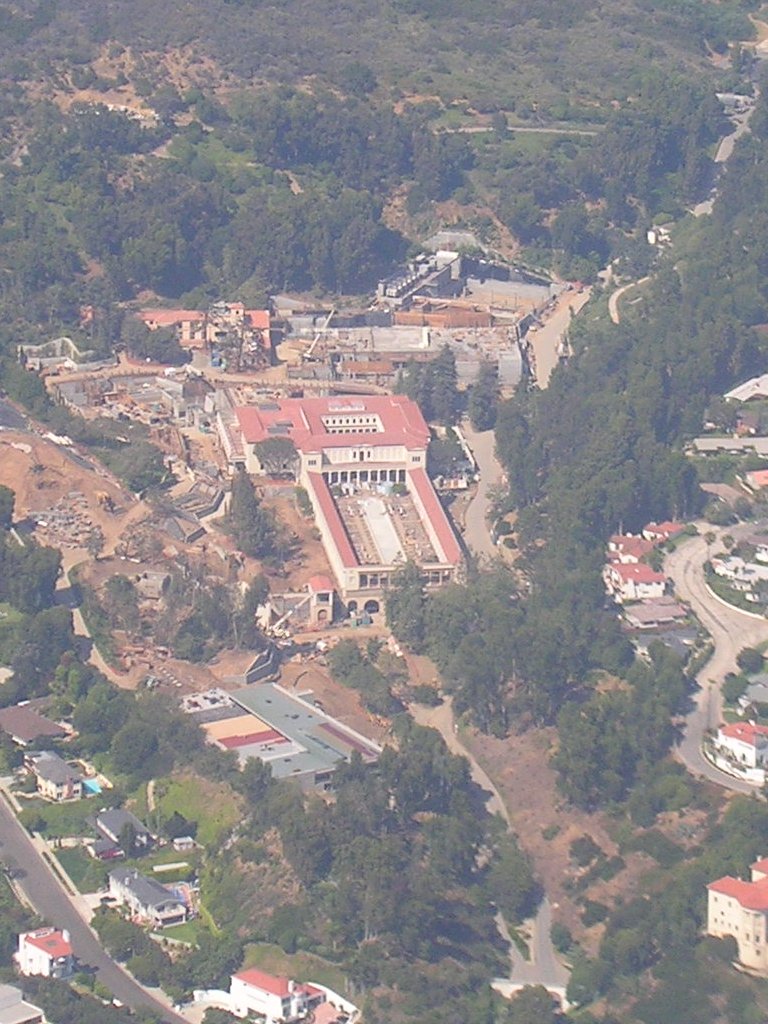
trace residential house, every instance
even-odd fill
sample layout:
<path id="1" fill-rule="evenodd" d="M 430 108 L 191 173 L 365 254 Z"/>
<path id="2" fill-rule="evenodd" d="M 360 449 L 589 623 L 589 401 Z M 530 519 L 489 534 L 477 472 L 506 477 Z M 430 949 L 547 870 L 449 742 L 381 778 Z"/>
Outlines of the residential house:
<path id="1" fill-rule="evenodd" d="M 642 529 L 642 537 L 651 542 L 655 545 L 665 543 L 682 533 L 685 528 L 685 524 L 679 522 L 669 521 L 665 521 L 658 523 L 654 522 L 650 522 Z"/>
<path id="2" fill-rule="evenodd" d="M 45 1017 L 43 1011 L 38 1007 L 24 1000 L 22 991 L 15 986 L 7 984 L 0 984 L 0 1024 L 45 1024 Z"/>
<path id="3" fill-rule="evenodd" d="M 125 828 L 133 829 L 134 844 L 134 852 L 146 851 L 153 844 L 153 836 L 142 822 L 130 812 L 123 809 L 112 808 L 101 812 L 94 819 L 93 823 L 101 838 L 92 843 L 91 855 L 102 859 L 108 859 L 125 855 L 126 851 L 121 848 Z"/>
<path id="4" fill-rule="evenodd" d="M 68 735 L 66 730 L 61 726 L 44 717 L 27 705 L 16 705 L 0 709 L 0 730 L 8 734 L 17 745 L 25 747 L 42 739 L 51 740 L 64 738 Z"/>
<path id="5" fill-rule="evenodd" d="M 753 491 L 758 491 L 768 487 L 768 470 L 763 469 L 744 473 L 744 481 L 747 487 Z"/>
<path id="6" fill-rule="evenodd" d="M 649 540 L 639 536 L 616 534 L 609 539 L 608 548 L 608 560 L 613 563 L 626 564 L 638 564 L 654 550 L 654 544 Z"/>
<path id="7" fill-rule="evenodd" d="M 624 612 L 624 616 L 629 626 L 636 629 L 654 629 L 684 620 L 687 616 L 687 610 L 670 596 L 666 596 L 653 600 L 642 601 L 628 606 Z"/>
<path id="8" fill-rule="evenodd" d="M 40 976 L 57 979 L 67 978 L 74 972 L 75 960 L 68 931 L 51 928 L 44 928 L 20 934 L 18 938 L 18 949 L 15 957 L 20 973 L 26 976 Z"/>
<path id="9" fill-rule="evenodd" d="M 244 1018 L 250 1015 L 257 1015 L 264 1020 L 264 1024 L 290 1024 L 306 1017 L 310 1011 L 325 1001 L 325 993 L 315 986 L 298 984 L 284 977 L 276 977 L 258 969 L 253 968 L 239 972 L 231 977 L 230 993 L 231 1011 L 235 1016 Z"/>
<path id="10" fill-rule="evenodd" d="M 82 799 L 83 794 L 83 779 L 80 773 L 68 765 L 57 753 L 49 751 L 26 754 L 24 761 L 25 765 L 36 777 L 38 792 L 45 798 L 57 802 Z"/>
<path id="11" fill-rule="evenodd" d="M 762 858 L 751 865 L 751 878 L 748 882 L 728 875 L 708 884 L 708 907 L 707 934 L 718 938 L 733 937 L 737 942 L 739 962 L 746 967 L 768 977 L 768 860 Z"/>
<path id="12" fill-rule="evenodd" d="M 657 572 L 645 563 L 609 563 L 603 569 L 603 577 L 608 593 L 619 603 L 664 597 L 667 584 L 667 580 L 663 573 Z"/>
<path id="13" fill-rule="evenodd" d="M 719 752 L 738 764 L 747 768 L 764 768 L 768 762 L 768 727 L 751 722 L 733 722 L 721 726 L 718 731 L 715 743 Z"/>
<path id="14" fill-rule="evenodd" d="M 113 870 L 109 875 L 109 894 L 127 906 L 132 916 L 157 928 L 183 923 L 188 917 L 187 908 L 183 901 L 155 880 L 142 875 L 135 869 L 126 867 Z"/>
<path id="15" fill-rule="evenodd" d="M 721 557 L 713 557 L 710 562 L 714 572 L 727 580 L 733 589 L 743 592 L 749 596 L 757 585 L 768 580 L 768 565 L 749 562 L 738 556 L 730 555 Z"/>

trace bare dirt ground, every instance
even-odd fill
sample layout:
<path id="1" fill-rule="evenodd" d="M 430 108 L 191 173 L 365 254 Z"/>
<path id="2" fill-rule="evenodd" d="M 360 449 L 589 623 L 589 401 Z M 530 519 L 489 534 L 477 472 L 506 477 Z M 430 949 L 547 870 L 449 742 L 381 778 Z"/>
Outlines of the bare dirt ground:
<path id="1" fill-rule="evenodd" d="M 16 494 L 16 519 L 44 513 L 60 503 L 65 506 L 69 494 L 77 492 L 82 495 L 81 516 L 99 527 L 104 535 L 104 551 L 112 551 L 125 527 L 148 513 L 147 507 L 122 488 L 106 470 L 90 470 L 74 462 L 65 450 L 53 443 L 32 434 L 5 430 L 0 435 L 0 483 L 13 489 Z M 110 512 L 100 504 L 98 494 L 107 494 L 118 512 Z M 46 538 L 42 529 L 39 539 L 53 543 L 56 538 Z M 71 539 L 77 540 L 74 531 Z"/>
<path id="2" fill-rule="evenodd" d="M 302 591 L 308 579 L 314 574 L 333 575 L 313 520 L 301 514 L 292 496 L 286 495 L 265 499 L 264 504 L 273 509 L 285 530 L 299 537 L 300 550 L 297 556 L 283 566 L 284 576 L 267 571 L 273 591 Z"/>
<path id="3" fill-rule="evenodd" d="M 388 731 L 388 725 L 377 719 L 363 708 L 357 693 L 335 682 L 331 677 L 326 668 L 316 661 L 308 662 L 289 662 L 283 666 L 280 677 L 280 685 L 310 700 L 318 700 L 325 712 L 366 737 L 381 744 Z"/>
<path id="4" fill-rule="evenodd" d="M 549 762 L 556 733 L 554 729 L 531 730 L 500 740 L 469 729 L 462 732 L 462 742 L 492 778 L 510 815 L 512 826 L 522 846 L 532 859 L 536 872 L 552 904 L 554 919 L 566 925 L 588 950 L 595 951 L 603 932 L 601 925 L 586 929 L 581 920 L 581 908 L 564 884 L 569 880 L 575 880 L 584 872 L 571 861 L 569 848 L 572 842 L 585 835 L 590 836 L 609 858 L 618 855 L 618 848 L 599 815 L 591 815 L 565 804 L 556 788 L 556 775 Z M 624 854 L 626 868 L 610 881 L 596 881 L 584 893 L 589 899 L 611 905 L 619 895 L 626 900 L 644 891 L 643 879 L 656 863 L 645 854 Z"/>

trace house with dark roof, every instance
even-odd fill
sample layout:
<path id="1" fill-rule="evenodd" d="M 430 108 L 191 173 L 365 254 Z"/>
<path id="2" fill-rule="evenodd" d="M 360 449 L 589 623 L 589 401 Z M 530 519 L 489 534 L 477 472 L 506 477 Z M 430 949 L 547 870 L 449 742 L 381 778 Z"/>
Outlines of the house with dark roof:
<path id="1" fill-rule="evenodd" d="M 109 875 L 109 894 L 128 908 L 133 918 L 159 928 L 182 923 L 187 920 L 188 912 L 185 903 L 158 882 L 141 874 L 134 868 L 123 867 L 111 871 Z"/>
<path id="2" fill-rule="evenodd" d="M 7 984 L 0 984 L 0 1024 L 45 1024 L 45 1019 L 42 1009 L 24 1000 L 22 991 L 18 987 Z"/>
<path id="3" fill-rule="evenodd" d="M 113 808 L 99 812 L 91 822 L 98 833 L 98 837 L 87 842 L 88 851 L 92 857 L 102 860 L 116 859 L 126 855 L 126 851 L 122 849 L 121 843 L 124 833 L 124 829 L 128 826 L 134 830 L 134 849 L 131 854 L 144 852 L 152 846 L 154 838 L 143 822 L 129 811 L 123 809 Z"/>
<path id="4" fill-rule="evenodd" d="M 38 791 L 42 796 L 55 802 L 81 799 L 83 795 L 83 777 L 56 753 L 51 750 L 26 754 L 24 761 L 25 767 L 35 776 Z"/>
<path id="5" fill-rule="evenodd" d="M 0 709 L 0 731 L 7 733 L 19 746 L 27 746 L 41 740 L 61 739 L 67 736 L 67 732 L 63 727 L 48 719 L 27 705 L 16 705 Z"/>

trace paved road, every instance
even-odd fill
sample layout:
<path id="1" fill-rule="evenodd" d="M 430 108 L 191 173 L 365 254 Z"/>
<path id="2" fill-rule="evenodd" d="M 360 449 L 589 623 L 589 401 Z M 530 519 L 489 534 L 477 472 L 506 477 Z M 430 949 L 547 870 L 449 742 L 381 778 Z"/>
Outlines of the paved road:
<path id="1" fill-rule="evenodd" d="M 491 504 L 489 491 L 502 481 L 503 470 L 495 455 L 495 435 L 493 430 L 478 432 L 473 429 L 470 422 L 467 420 L 462 423 L 462 430 L 477 462 L 480 476 L 477 490 L 466 511 L 464 540 L 475 556 L 493 559 L 498 555 L 490 536 L 487 519 Z"/>
<path id="2" fill-rule="evenodd" d="M 28 429 L 28 423 L 26 417 L 19 413 L 13 405 L 6 399 L 0 399 L 0 428 L 24 431 Z"/>
<path id="3" fill-rule="evenodd" d="M 683 738 L 676 749 L 677 756 L 690 771 L 735 792 L 754 794 L 756 787 L 719 771 L 708 762 L 700 750 L 706 729 L 717 727 L 721 720 L 722 699 L 720 686 L 727 673 L 737 671 L 736 656 L 743 648 L 768 641 L 768 622 L 720 602 L 706 589 L 703 567 L 715 545 L 708 545 L 704 535 L 709 531 L 719 538 L 725 531 L 738 538 L 739 532 L 750 530 L 749 526 L 716 530 L 704 522 L 699 525 L 701 533 L 679 545 L 665 560 L 665 571 L 673 581 L 677 595 L 689 603 L 702 624 L 711 636 L 714 647 L 713 656 L 696 677 L 699 687 L 694 697 L 694 706 L 686 718 Z"/>
<path id="4" fill-rule="evenodd" d="M 542 389 L 547 387 L 552 372 L 559 363 L 563 350 L 563 340 L 572 319 L 588 301 L 591 295 L 591 287 L 586 287 L 580 292 L 572 290 L 563 291 L 558 297 L 554 310 L 546 315 L 543 324 L 534 331 L 529 331 L 526 336 L 526 341 L 530 346 L 532 357 L 532 372 L 537 385 Z"/>
<path id="5" fill-rule="evenodd" d="M 594 137 L 601 133 L 596 129 L 588 129 L 557 127 L 509 125 L 507 135 L 512 136 L 517 133 L 551 134 L 571 136 L 581 136 Z M 489 125 L 465 125 L 463 126 L 437 128 L 436 134 L 473 134 L 488 133 L 495 130 Z"/>
<path id="6" fill-rule="evenodd" d="M 711 214 L 717 192 L 716 182 L 721 168 L 731 156 L 736 142 L 749 128 L 749 122 L 755 108 L 754 104 L 749 110 L 735 116 L 733 120 L 735 125 L 734 130 L 720 141 L 714 160 L 716 166 L 715 173 L 715 181 L 710 196 L 705 200 L 696 204 L 691 211 L 695 217 Z"/>
<path id="7" fill-rule="evenodd" d="M 634 288 L 648 281 L 650 277 L 646 276 L 635 282 L 631 282 L 614 291 L 609 297 L 608 305 L 610 318 L 614 324 L 620 324 L 620 316 L 618 302 L 620 297 L 629 290 Z"/>
<path id="8" fill-rule="evenodd" d="M 529 945 L 530 960 L 525 960 L 511 938 L 503 915 L 497 914 L 497 925 L 499 932 L 509 945 L 510 965 L 510 978 L 494 980 L 494 987 L 508 995 L 514 993 L 519 987 L 541 985 L 563 997 L 570 973 L 559 961 L 551 941 L 551 906 L 546 896 L 540 904 L 536 915 L 527 925 L 531 938 Z M 466 758 L 470 766 L 470 773 L 474 782 L 487 793 L 486 807 L 490 813 L 499 815 L 511 829 L 511 820 L 506 806 L 492 780 L 462 743 L 457 735 L 451 697 L 447 697 L 438 707 L 411 706 L 411 713 L 418 724 L 434 728 L 439 731 L 451 751 Z"/>
<path id="9" fill-rule="evenodd" d="M 0 796 L 0 854 L 7 865 L 20 868 L 24 874 L 17 882 L 30 902 L 45 920 L 69 930 L 75 954 L 81 962 L 94 968 L 100 981 L 123 1003 L 135 1009 L 142 1007 L 148 1008 L 172 1024 L 187 1024 L 184 1018 L 156 1000 L 106 954 L 95 935 L 87 925 L 74 903 L 41 855 L 34 843 L 18 822 L 4 796 Z"/>

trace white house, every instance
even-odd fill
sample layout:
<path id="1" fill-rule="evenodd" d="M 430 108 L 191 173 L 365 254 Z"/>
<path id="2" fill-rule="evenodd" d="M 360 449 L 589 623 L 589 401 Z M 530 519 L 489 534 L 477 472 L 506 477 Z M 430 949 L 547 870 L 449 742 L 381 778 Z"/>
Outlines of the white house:
<path id="1" fill-rule="evenodd" d="M 83 780 L 81 774 L 69 766 L 57 753 L 50 751 L 42 751 L 25 755 L 25 765 L 35 775 L 38 791 L 44 797 L 56 802 L 81 799 L 83 795 Z"/>
<path id="2" fill-rule="evenodd" d="M 180 899 L 155 880 L 142 875 L 135 869 L 126 867 L 117 869 L 109 873 L 109 894 L 126 905 L 134 917 L 157 928 L 183 923 L 187 918 L 187 907 Z"/>
<path id="3" fill-rule="evenodd" d="M 264 1024 L 286 1024 L 303 1019 L 312 1009 L 326 1001 L 324 990 L 309 984 L 298 984 L 284 977 L 277 977 L 252 967 L 231 976 L 230 995 L 231 1012 L 236 1016 L 244 1018 L 252 1014 L 264 1017 Z"/>
<path id="4" fill-rule="evenodd" d="M 723 725 L 719 728 L 716 740 L 716 745 L 719 751 L 737 763 L 748 768 L 764 768 L 768 762 L 768 727 L 751 722 L 734 722 Z"/>
<path id="5" fill-rule="evenodd" d="M 57 930 L 53 928 L 45 928 L 23 933 L 18 936 L 18 949 L 15 957 L 20 973 L 26 976 L 40 976 L 58 979 L 69 977 L 73 973 L 75 961 L 69 934 L 66 930 Z"/>
<path id="6" fill-rule="evenodd" d="M 708 909 L 707 934 L 716 937 L 734 937 L 737 943 L 739 961 L 745 966 L 763 975 L 768 975 L 768 860 L 762 859 L 751 865 L 751 880 L 746 881 L 729 876 L 716 880 L 708 885 Z"/>
<path id="7" fill-rule="evenodd" d="M 625 602 L 662 597 L 666 591 L 667 581 L 665 576 L 644 563 L 632 563 L 628 564 L 610 563 L 604 567 L 603 577 L 607 591 L 617 601 L 621 603 Z"/>

